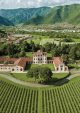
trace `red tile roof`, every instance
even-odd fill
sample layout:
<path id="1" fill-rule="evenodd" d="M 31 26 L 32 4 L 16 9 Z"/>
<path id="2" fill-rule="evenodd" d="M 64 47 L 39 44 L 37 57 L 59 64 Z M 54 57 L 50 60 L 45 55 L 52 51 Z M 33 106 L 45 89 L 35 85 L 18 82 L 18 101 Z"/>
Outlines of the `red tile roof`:
<path id="1" fill-rule="evenodd" d="M 26 57 L 20 58 L 10 58 L 4 57 L 0 57 L 0 60 L 1 64 L 6 65 L 11 65 L 9 64 L 14 65 L 12 66 L 16 65 L 19 66 L 24 67 L 27 62 L 32 62 L 33 60 L 33 59 L 28 57 L 24 58 Z M 5 63 L 8 62 L 7 64 Z M 11 62 L 12 63 L 10 63 L 10 62 Z"/>
<path id="2" fill-rule="evenodd" d="M 32 62 L 33 61 L 32 58 L 25 57 L 27 58 L 24 57 L 22 58 L 21 58 L 17 61 L 17 65 L 23 67 L 25 66 L 27 62 Z"/>
<path id="3" fill-rule="evenodd" d="M 4 57 L 0 57 L 0 62 L 4 62 L 2 63 L 7 62 L 13 62 L 13 65 L 15 61 L 19 59 L 15 58 L 12 58 Z"/>
<path id="4" fill-rule="evenodd" d="M 55 66 L 57 67 L 61 64 L 63 64 L 63 59 L 60 57 L 53 57 L 53 61 Z"/>

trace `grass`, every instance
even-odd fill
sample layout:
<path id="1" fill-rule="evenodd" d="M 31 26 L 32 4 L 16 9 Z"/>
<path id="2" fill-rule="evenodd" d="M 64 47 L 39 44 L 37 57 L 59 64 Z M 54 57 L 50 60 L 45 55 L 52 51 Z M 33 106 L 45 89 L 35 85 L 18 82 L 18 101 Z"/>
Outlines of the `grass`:
<path id="1" fill-rule="evenodd" d="M 78 82 L 76 81 L 80 80 L 80 76 L 78 76 L 76 77 L 71 79 L 70 82 Z"/>
<path id="2" fill-rule="evenodd" d="M 59 42 L 61 39 L 59 38 L 56 39 L 56 38 L 49 38 L 49 36 L 33 35 L 33 39 L 32 40 L 35 44 L 40 44 L 40 45 L 43 45 L 46 44 L 48 41 L 49 43 L 53 43 L 54 42 L 55 44 L 59 44 Z M 74 43 L 80 43 L 80 39 L 79 38 L 72 38 L 73 42 L 61 42 L 65 44 L 74 44 Z M 28 40 L 29 43 L 31 40 Z M 64 39 L 62 38 L 62 39 Z"/>
<path id="3" fill-rule="evenodd" d="M 76 42 L 80 42 L 80 38 L 74 38 L 72 39 Z"/>
<path id="4" fill-rule="evenodd" d="M 40 79 L 36 79 L 36 81 L 35 80 L 35 78 L 31 78 L 27 77 L 27 74 L 25 73 L 11 73 L 10 76 L 14 76 L 13 77 L 23 81 L 35 83 L 35 81 L 37 84 L 39 80 Z M 52 79 L 53 77 L 53 81 L 56 81 L 64 78 L 68 76 L 68 73 L 59 73 L 57 74 L 53 74 Z"/>
<path id="5" fill-rule="evenodd" d="M 49 39 L 49 36 L 36 35 L 33 35 L 33 39 L 32 40 L 28 40 L 28 44 L 29 43 L 32 41 L 36 44 L 40 44 L 41 40 L 45 39 L 43 40 Z"/>
<path id="6" fill-rule="evenodd" d="M 53 72 L 54 70 L 54 65 L 52 64 L 40 64 L 42 65 L 36 64 L 27 64 L 26 66 L 26 70 L 28 70 L 34 67 L 39 67 L 37 66 L 43 67 L 47 67 L 51 69 Z"/>
<path id="7" fill-rule="evenodd" d="M 68 76 L 70 74 L 68 73 L 54 73 L 52 77 L 54 78 L 52 79 L 62 79 Z"/>
<path id="8" fill-rule="evenodd" d="M 13 77 L 26 82 L 33 82 L 34 83 L 35 82 L 35 78 L 31 78 L 27 77 L 27 74 L 25 73 L 12 73 L 9 75 L 13 76 Z M 36 82 L 38 82 L 38 79 L 36 79 Z"/>
<path id="9" fill-rule="evenodd" d="M 49 38 L 47 39 L 42 39 L 40 43 L 40 45 L 43 45 L 47 43 L 48 42 L 49 43 L 53 43 L 54 41 L 54 39 Z"/>
<path id="10" fill-rule="evenodd" d="M 80 67 L 76 64 L 68 64 L 68 67 L 71 69 L 80 69 Z"/>

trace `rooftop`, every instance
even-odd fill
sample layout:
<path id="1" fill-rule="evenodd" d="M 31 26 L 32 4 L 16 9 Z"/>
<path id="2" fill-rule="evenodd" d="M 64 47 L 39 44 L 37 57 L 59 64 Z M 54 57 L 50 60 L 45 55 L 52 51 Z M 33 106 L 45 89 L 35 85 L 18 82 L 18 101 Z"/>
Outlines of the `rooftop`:
<path id="1" fill-rule="evenodd" d="M 56 67 L 57 67 L 62 64 L 63 64 L 63 59 L 60 57 L 53 57 L 53 61 Z"/>

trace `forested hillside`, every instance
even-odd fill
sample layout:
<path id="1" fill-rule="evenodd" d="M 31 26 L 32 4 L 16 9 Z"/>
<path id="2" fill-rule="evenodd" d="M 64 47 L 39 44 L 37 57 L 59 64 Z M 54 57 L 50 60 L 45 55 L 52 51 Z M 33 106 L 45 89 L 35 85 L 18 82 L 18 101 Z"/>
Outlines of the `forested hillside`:
<path id="1" fill-rule="evenodd" d="M 1 9 L 0 12 L 0 16 L 1 16 L 8 19 L 8 20 L 1 19 L 1 23 L 5 25 L 5 21 L 7 25 L 12 23 L 16 25 L 17 24 L 22 24 L 20 23 L 29 24 L 48 24 L 63 23 L 76 24 L 80 24 L 80 4 L 71 4 L 73 5 L 57 6 L 52 8 L 48 7 L 32 8 L 28 8 L 12 9 Z M 11 22 L 9 22 L 10 20 Z"/>
<path id="2" fill-rule="evenodd" d="M 0 25 L 7 25 L 5 26 L 13 25 L 13 23 L 9 21 L 9 20 L 5 18 L 0 16 Z"/>
<path id="3" fill-rule="evenodd" d="M 42 16 L 45 15 L 46 15 L 50 12 L 51 8 L 47 7 L 43 7 L 39 8 L 27 8 L 13 9 L 4 9 L 0 10 L 0 15 L 10 20 L 12 23 L 17 24 L 23 23 L 31 19 L 32 18 L 37 16 L 38 15 Z"/>
<path id="4" fill-rule="evenodd" d="M 38 16 L 34 18 L 33 18 L 29 21 L 25 23 L 27 24 L 49 24 L 60 23 L 64 23 L 64 22 L 72 24 L 80 24 L 80 5 L 78 4 L 73 4 L 75 5 L 71 5 L 59 6 L 52 8 L 50 13 L 48 15 L 40 17 L 40 19 L 38 19 Z"/>

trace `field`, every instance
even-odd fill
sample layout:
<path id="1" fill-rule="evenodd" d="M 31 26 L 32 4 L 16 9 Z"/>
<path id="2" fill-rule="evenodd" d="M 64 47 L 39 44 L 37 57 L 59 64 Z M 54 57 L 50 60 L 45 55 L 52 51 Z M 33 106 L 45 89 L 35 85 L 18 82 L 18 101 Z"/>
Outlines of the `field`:
<path id="1" fill-rule="evenodd" d="M 73 81 L 65 85 L 59 87 L 53 88 L 54 87 L 42 88 L 36 88 L 22 87 L 19 86 L 14 84 L 15 83 L 8 82 L 6 79 L 6 81 L 0 78 L 0 84 L 1 88 L 0 93 L 1 93 L 0 108 L 0 112 L 3 113 L 80 113 L 80 77 L 77 78 L 79 79 L 71 80 Z"/>
<path id="2" fill-rule="evenodd" d="M 33 39 L 27 41 L 30 42 L 31 42 L 31 40 L 36 44 L 45 45 L 43 44 L 49 43 L 53 43 L 53 42 L 58 45 L 60 43 L 58 42 L 64 39 L 62 38 L 57 38 L 59 37 L 55 38 L 49 38 L 49 36 L 35 35 L 33 35 Z M 71 44 L 80 43 L 80 38 L 75 38 L 77 37 L 73 38 L 72 37 L 73 42 L 62 42 L 62 44 Z"/>
<path id="3" fill-rule="evenodd" d="M 48 41 L 49 37 L 49 36 L 36 35 L 32 35 L 33 37 L 32 41 L 36 44 L 40 44 L 40 43 L 43 39 L 46 40 L 47 39 Z M 29 44 L 31 40 L 28 40 Z"/>

